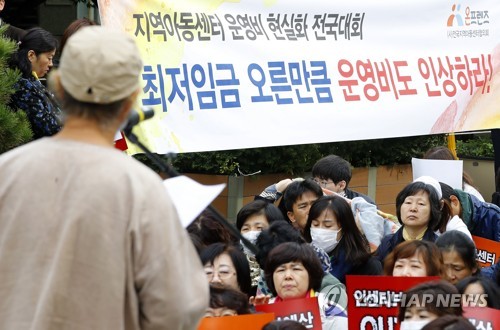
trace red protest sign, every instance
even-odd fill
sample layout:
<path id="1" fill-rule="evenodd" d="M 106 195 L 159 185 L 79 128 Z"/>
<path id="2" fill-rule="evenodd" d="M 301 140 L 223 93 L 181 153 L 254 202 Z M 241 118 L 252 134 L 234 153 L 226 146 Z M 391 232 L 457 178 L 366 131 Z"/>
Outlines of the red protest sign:
<path id="1" fill-rule="evenodd" d="M 261 330 L 264 325 L 274 320 L 275 319 L 275 315 L 271 313 L 264 314 L 252 314 L 233 316 L 217 317 L 203 318 L 198 326 L 198 330 L 211 330 L 228 329 L 251 330 Z"/>
<path id="2" fill-rule="evenodd" d="M 307 327 L 305 328 L 316 329 L 321 329 L 322 326 L 317 297 L 311 298 L 291 299 L 275 303 L 255 306 L 256 310 L 260 312 L 270 313 L 274 313 L 277 320 L 293 320 L 301 323 Z"/>
<path id="3" fill-rule="evenodd" d="M 348 321 L 349 329 L 372 330 L 400 329 L 397 320 L 398 310 L 402 297 L 402 293 L 412 287 L 423 282 L 431 281 L 439 279 L 438 277 L 403 277 L 346 275 L 346 282 L 348 301 Z"/>
<path id="4" fill-rule="evenodd" d="M 481 267 L 488 267 L 498 262 L 499 257 L 500 253 L 500 242 L 498 242 L 480 237 L 476 236 L 472 236 L 474 242 L 476 246 L 477 254 L 477 260 Z"/>
<path id="5" fill-rule="evenodd" d="M 463 310 L 464 311 L 463 316 L 467 318 L 477 329 L 496 330 L 500 329 L 500 310 L 495 309 L 486 307 L 464 307 Z"/>

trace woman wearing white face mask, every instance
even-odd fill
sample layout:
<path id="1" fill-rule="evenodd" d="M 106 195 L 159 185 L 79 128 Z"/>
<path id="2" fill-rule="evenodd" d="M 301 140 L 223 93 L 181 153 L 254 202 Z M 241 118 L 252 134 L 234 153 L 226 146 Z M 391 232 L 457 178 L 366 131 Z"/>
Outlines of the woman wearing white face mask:
<path id="1" fill-rule="evenodd" d="M 255 200 L 243 206 L 237 214 L 236 225 L 242 236 L 255 245 L 258 237 L 262 231 L 266 229 L 275 221 L 285 221 L 282 212 L 273 204 L 263 200 Z M 244 253 L 247 257 L 250 267 L 250 271 L 252 282 L 252 295 L 254 295 L 260 276 L 260 268 L 256 260 L 253 252 L 240 241 Z"/>
<path id="2" fill-rule="evenodd" d="M 380 262 L 369 253 L 369 249 L 360 232 L 355 222 L 354 216 L 348 203 L 342 197 L 336 196 L 322 196 L 312 205 L 308 216 L 308 220 L 304 232 L 305 239 L 309 242 L 313 242 L 327 252 L 330 257 L 331 266 L 331 274 L 345 284 L 345 275 L 378 275 L 382 274 L 382 266 Z"/>

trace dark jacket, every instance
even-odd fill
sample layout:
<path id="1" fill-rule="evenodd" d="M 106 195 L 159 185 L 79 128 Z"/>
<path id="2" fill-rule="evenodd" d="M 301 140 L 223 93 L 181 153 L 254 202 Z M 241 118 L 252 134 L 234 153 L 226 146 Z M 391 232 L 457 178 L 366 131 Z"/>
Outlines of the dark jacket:
<path id="1" fill-rule="evenodd" d="M 392 252 L 395 247 L 401 242 L 405 241 L 403 237 L 403 230 L 404 226 L 402 226 L 398 231 L 393 234 L 386 235 L 382 240 L 375 253 L 375 255 L 382 264 L 387 255 Z M 438 237 L 429 227 L 424 234 L 423 240 L 434 242 L 437 240 Z"/>
<path id="2" fill-rule="evenodd" d="M 500 242 L 500 208 L 492 203 L 483 202 L 474 196 L 456 188 L 455 191 L 460 202 L 462 210 L 462 219 L 467 226 L 472 235 Z"/>
<path id="3" fill-rule="evenodd" d="M 371 204 L 376 205 L 375 201 L 368 196 L 355 191 L 349 190 L 351 189 L 346 188 L 344 191 L 346 195 L 346 197 L 352 200 L 355 197 L 361 197 Z"/>
<path id="4" fill-rule="evenodd" d="M 331 274 L 344 284 L 346 283 L 346 275 L 382 275 L 382 265 L 378 259 L 374 257 L 370 257 L 367 261 L 361 263 L 355 264 L 351 262 L 346 260 L 345 252 L 341 250 L 335 255 L 330 254 L 331 270 Z"/>
<path id="5" fill-rule="evenodd" d="M 481 276 L 487 277 L 488 278 L 495 282 L 497 281 L 497 277 L 499 272 L 500 272 L 500 263 L 497 263 L 491 266 L 481 268 L 480 272 Z"/>

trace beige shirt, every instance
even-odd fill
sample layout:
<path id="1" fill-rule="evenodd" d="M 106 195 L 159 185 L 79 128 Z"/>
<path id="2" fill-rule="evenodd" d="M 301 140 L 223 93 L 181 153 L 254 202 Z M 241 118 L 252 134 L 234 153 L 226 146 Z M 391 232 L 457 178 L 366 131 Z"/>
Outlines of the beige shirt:
<path id="1" fill-rule="evenodd" d="M 208 304 L 208 285 L 198 256 L 186 232 L 181 226 L 176 212 L 159 177 L 140 163 L 116 150 L 54 138 L 43 138 L 0 156 L 0 329 L 107 329 L 195 329 Z"/>

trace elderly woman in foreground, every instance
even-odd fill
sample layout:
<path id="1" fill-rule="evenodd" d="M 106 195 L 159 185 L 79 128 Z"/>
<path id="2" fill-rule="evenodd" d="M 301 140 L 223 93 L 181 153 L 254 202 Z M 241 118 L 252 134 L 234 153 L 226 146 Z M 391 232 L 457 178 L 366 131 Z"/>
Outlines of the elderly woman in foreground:
<path id="1" fill-rule="evenodd" d="M 266 260 L 264 271 L 267 284 L 275 298 L 257 297 L 250 302 L 255 304 L 264 303 L 272 303 L 285 301 L 291 299 L 318 297 L 320 301 L 318 290 L 320 289 L 322 279 L 324 275 L 319 259 L 313 249 L 307 244 L 303 244 L 289 242 L 278 245 L 271 250 Z M 327 309 L 320 308 L 323 329 L 347 329 L 347 318 L 344 310 L 340 306 L 334 305 Z"/>

